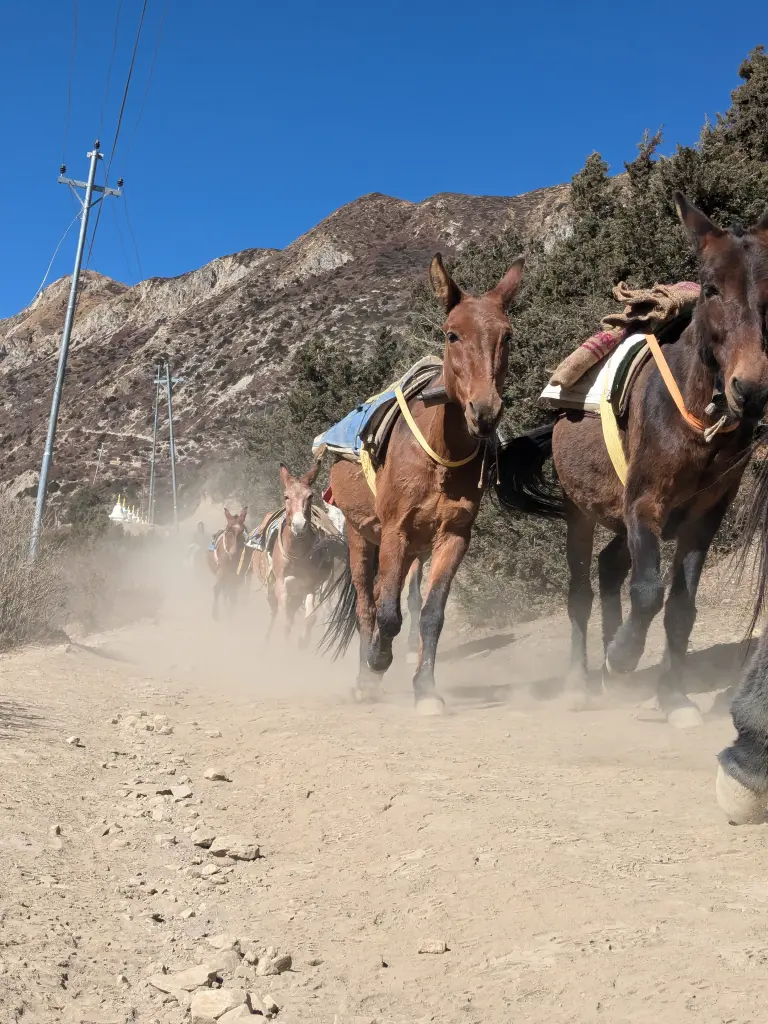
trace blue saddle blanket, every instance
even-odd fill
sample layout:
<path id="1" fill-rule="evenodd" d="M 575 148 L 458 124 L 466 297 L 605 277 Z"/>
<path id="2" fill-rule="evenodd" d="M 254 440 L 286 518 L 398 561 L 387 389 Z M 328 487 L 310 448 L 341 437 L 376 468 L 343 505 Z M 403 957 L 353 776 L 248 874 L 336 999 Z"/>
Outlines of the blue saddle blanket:
<path id="1" fill-rule="evenodd" d="M 327 450 L 338 456 L 354 461 L 359 461 L 362 448 L 377 448 L 385 438 L 380 432 L 387 433 L 387 427 L 391 428 L 394 417 L 386 415 L 395 405 L 396 400 L 395 389 L 399 384 L 406 399 L 419 391 L 441 371 L 442 361 L 433 356 L 421 360 L 408 370 L 406 374 L 386 390 L 366 400 L 341 420 L 313 439 L 312 450 L 315 458 L 321 458 Z M 399 414 L 399 409 L 394 408 L 395 414 Z"/>

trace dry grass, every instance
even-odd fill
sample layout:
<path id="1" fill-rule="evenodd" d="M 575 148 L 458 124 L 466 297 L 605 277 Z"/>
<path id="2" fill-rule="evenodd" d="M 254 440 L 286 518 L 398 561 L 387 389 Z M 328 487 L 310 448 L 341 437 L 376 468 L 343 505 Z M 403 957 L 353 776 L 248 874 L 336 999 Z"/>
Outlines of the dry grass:
<path id="1" fill-rule="evenodd" d="M 0 649 L 6 649 L 26 642 L 45 641 L 61 635 L 66 592 L 60 561 L 52 548 L 43 545 L 36 563 L 31 567 L 28 562 L 31 517 L 29 504 L 3 495 L 0 499 Z"/>

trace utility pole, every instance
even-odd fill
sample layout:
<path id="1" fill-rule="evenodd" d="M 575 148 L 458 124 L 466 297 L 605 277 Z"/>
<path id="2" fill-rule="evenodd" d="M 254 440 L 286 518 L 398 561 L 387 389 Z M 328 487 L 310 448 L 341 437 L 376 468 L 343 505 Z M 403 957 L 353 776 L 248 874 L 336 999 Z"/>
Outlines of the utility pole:
<path id="1" fill-rule="evenodd" d="M 160 374 L 161 368 L 161 364 L 158 363 L 155 367 L 155 376 L 154 381 L 155 385 L 154 418 L 152 450 L 150 465 L 150 475 L 148 505 L 148 520 L 150 524 L 154 524 L 154 516 L 155 500 L 154 496 L 155 488 L 155 474 L 157 441 L 159 408 L 159 398 L 160 388 L 162 381 Z"/>
<path id="2" fill-rule="evenodd" d="M 103 158 L 100 152 L 100 142 L 96 140 L 92 151 L 87 154 L 90 159 L 88 179 L 84 182 L 64 177 L 66 166 L 62 165 L 58 181 L 71 187 L 85 189 L 84 198 L 81 202 L 82 209 L 79 235 L 67 309 L 59 355 L 58 367 L 53 395 L 43 459 L 41 467 L 29 553 L 31 563 L 36 559 L 46 499 L 47 480 L 51 464 L 62 391 L 73 322 L 77 304 L 79 282 L 90 211 L 108 195 L 120 196 L 120 189 L 111 189 L 95 184 L 98 161 Z M 101 192 L 101 197 L 92 203 L 93 192 Z M 117 185 L 122 186 L 122 178 Z"/>
<path id="3" fill-rule="evenodd" d="M 94 474 L 92 482 L 92 486 L 95 486 L 96 481 L 101 464 L 102 457 L 104 452 L 104 442 L 102 442 L 99 449 L 98 453 L 97 464 Z"/>
<path id="4" fill-rule="evenodd" d="M 172 402 L 172 392 L 173 380 L 171 374 L 170 362 L 166 361 L 165 366 L 167 392 L 169 427 L 169 443 L 172 479 L 174 526 L 178 534 L 177 482 L 176 477 L 176 466 L 174 436 Z"/>

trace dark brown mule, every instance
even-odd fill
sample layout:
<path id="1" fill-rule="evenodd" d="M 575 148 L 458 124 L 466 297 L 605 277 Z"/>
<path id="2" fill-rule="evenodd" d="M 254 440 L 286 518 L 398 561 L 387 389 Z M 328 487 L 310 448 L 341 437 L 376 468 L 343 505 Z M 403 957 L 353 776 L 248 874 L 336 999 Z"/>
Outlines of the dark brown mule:
<path id="1" fill-rule="evenodd" d="M 667 646 L 658 684 L 659 705 L 671 723 L 682 726 L 698 724 L 701 715 L 682 688 L 684 661 L 696 614 L 695 597 L 705 558 L 725 512 L 735 497 L 751 449 L 755 428 L 768 400 L 768 357 L 766 353 L 766 303 L 768 299 L 768 269 L 765 222 L 747 231 L 722 231 L 680 194 L 675 195 L 679 216 L 699 254 L 701 293 L 692 321 L 675 342 L 662 348 L 689 412 L 709 425 L 726 412 L 732 431 L 717 433 L 710 442 L 682 418 L 653 360 L 649 360 L 632 389 L 628 414 L 621 431 L 629 469 L 623 488 L 609 457 L 599 419 L 576 415 L 560 418 L 550 433 L 555 466 L 565 494 L 564 513 L 567 523 L 567 557 L 570 573 L 568 609 L 572 627 L 572 649 L 568 683 L 578 707 L 588 700 L 586 636 L 593 598 L 590 575 L 594 528 L 598 522 L 617 534 L 599 554 L 598 565 L 606 675 L 633 672 L 642 654 L 649 625 L 664 604 L 664 586 L 660 570 L 660 539 L 676 540 L 671 585 L 664 616 Z M 522 449 L 513 442 L 502 458 L 502 499 L 519 509 L 552 516 L 555 506 L 535 495 L 526 503 L 525 487 L 539 487 L 542 458 L 537 454 L 526 467 L 519 461 Z M 620 590 L 630 570 L 630 615 L 622 625 Z M 723 406 L 712 416 L 705 412 L 716 391 L 724 390 Z M 546 453 L 545 439 L 539 436 L 540 456 Z"/>
<path id="2" fill-rule="evenodd" d="M 286 637 L 290 635 L 297 611 L 303 606 L 305 614 L 305 627 L 299 642 L 302 647 L 307 645 L 315 621 L 318 596 L 333 572 L 334 561 L 342 542 L 321 533 L 313 522 L 312 507 L 315 498 L 312 490 L 319 468 L 318 464 L 301 477 L 294 477 L 285 466 L 280 464 L 280 478 L 284 493 L 284 516 L 271 556 L 262 550 L 254 552 L 252 564 L 255 579 L 266 581 L 267 597 L 271 614 L 267 636 L 271 634 L 278 613 L 283 615 Z"/>
<path id="3" fill-rule="evenodd" d="M 234 606 L 240 577 L 238 570 L 243 553 L 246 538 L 245 523 L 248 510 L 245 506 L 237 516 L 233 516 L 228 509 L 224 509 L 227 525 L 215 541 L 214 550 L 206 552 L 208 564 L 215 577 L 213 592 L 213 618 L 218 619 L 219 598 L 222 592 L 231 610 Z"/>
<path id="4" fill-rule="evenodd" d="M 464 294 L 447 273 L 438 254 L 430 266 L 431 285 L 446 312 L 442 382 L 449 401 L 444 405 L 427 407 L 419 397 L 409 402 L 412 415 L 427 444 L 443 461 L 466 463 L 452 469 L 438 463 L 423 450 L 403 416 L 397 420 L 390 437 L 384 464 L 377 470 L 375 498 L 359 466 L 342 460 L 332 466 L 331 483 L 335 501 L 346 517 L 350 559 L 344 589 L 331 617 L 323 644 L 340 652 L 349 644 L 357 621 L 360 634 L 360 666 L 354 695 L 359 699 L 375 699 L 382 675 L 392 663 L 392 642 L 402 627 L 401 594 L 410 566 L 431 556 L 427 593 L 420 615 L 420 643 L 417 668 L 413 683 L 417 709 L 424 713 L 441 713 L 444 703 L 435 690 L 434 670 L 436 651 L 451 583 L 467 549 L 484 488 L 483 445 L 493 441 L 502 410 L 501 394 L 507 368 L 510 328 L 506 313 L 519 287 L 523 261 L 518 259 L 496 288 L 479 298 Z"/>

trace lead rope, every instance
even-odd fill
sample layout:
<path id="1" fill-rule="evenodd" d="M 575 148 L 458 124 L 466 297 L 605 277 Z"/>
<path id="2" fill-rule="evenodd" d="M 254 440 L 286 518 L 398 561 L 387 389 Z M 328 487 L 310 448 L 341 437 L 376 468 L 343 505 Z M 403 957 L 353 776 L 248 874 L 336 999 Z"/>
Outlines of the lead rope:
<path id="1" fill-rule="evenodd" d="M 487 441 L 483 446 L 483 456 L 481 462 L 481 470 L 478 482 L 478 489 L 482 489 L 485 477 L 485 472 L 487 452 Z"/>

